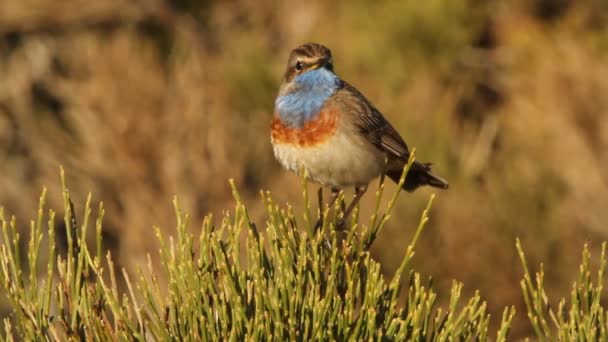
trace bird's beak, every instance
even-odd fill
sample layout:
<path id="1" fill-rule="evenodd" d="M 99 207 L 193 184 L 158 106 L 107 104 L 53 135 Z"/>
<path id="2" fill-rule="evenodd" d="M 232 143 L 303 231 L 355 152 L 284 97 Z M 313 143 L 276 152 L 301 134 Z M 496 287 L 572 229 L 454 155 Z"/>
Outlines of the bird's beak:
<path id="1" fill-rule="evenodd" d="M 319 62 L 312 66 L 311 65 L 311 69 L 317 69 L 326 67 L 329 65 L 331 65 L 331 58 L 325 58 L 320 60 L 319 61 Z"/>
<path id="2" fill-rule="evenodd" d="M 312 70 L 317 69 L 324 67 L 329 64 L 331 64 L 331 59 L 329 58 L 322 58 L 324 59 L 320 59 L 315 63 L 310 65 L 308 69 L 308 70 Z"/>
<path id="3" fill-rule="evenodd" d="M 308 68 L 305 69 L 305 71 L 309 71 L 318 69 L 324 66 L 325 64 L 321 59 L 319 62 L 312 64 L 309 65 Z"/>

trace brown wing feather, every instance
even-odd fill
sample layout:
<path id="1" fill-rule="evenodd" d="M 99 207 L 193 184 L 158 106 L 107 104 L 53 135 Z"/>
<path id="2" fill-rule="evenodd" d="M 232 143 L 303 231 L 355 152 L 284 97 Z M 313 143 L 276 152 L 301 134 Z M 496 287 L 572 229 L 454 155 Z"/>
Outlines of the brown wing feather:
<path id="1" fill-rule="evenodd" d="M 346 111 L 357 114 L 352 116 L 355 124 L 362 134 L 379 149 L 385 153 L 389 162 L 388 166 L 387 175 L 396 182 L 399 181 L 403 167 L 408 160 L 410 155 L 408 146 L 399 134 L 394 128 L 383 116 L 358 90 L 346 82 L 342 81 L 344 86 L 337 92 L 334 99 L 342 103 Z M 403 188 L 408 191 L 413 191 L 418 187 L 424 185 L 428 185 L 440 188 L 447 188 L 448 184 L 445 180 L 431 172 L 430 163 L 424 164 L 416 161 L 412 166 L 406 178 Z"/>
<path id="2" fill-rule="evenodd" d="M 410 154 L 406 144 L 397 131 L 367 99 L 357 89 L 346 82 L 342 81 L 344 86 L 336 94 L 336 99 L 340 101 L 351 113 L 358 113 L 353 116 L 355 125 L 364 136 L 381 150 L 397 158 L 407 160 Z"/>
<path id="3" fill-rule="evenodd" d="M 338 95 L 344 98 L 344 105 L 349 106 L 351 111 L 358 114 L 353 116 L 355 124 L 362 134 L 363 134 L 377 147 L 390 155 L 406 161 L 409 157 L 409 150 L 407 145 L 398 133 L 386 119 L 382 115 L 356 88 L 345 82 Z"/>

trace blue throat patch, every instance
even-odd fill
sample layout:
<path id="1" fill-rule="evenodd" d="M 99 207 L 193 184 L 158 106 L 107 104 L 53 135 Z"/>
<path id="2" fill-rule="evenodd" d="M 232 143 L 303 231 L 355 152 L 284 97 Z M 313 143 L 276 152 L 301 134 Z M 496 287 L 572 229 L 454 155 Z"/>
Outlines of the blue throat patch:
<path id="1" fill-rule="evenodd" d="M 324 68 L 318 68 L 304 73 L 295 77 L 292 82 L 296 84 L 295 89 L 286 94 L 279 95 L 275 102 L 275 107 L 282 122 L 289 127 L 300 128 L 308 121 L 315 118 L 319 113 L 327 98 L 334 94 L 340 83 L 339 78 L 332 72 Z"/>

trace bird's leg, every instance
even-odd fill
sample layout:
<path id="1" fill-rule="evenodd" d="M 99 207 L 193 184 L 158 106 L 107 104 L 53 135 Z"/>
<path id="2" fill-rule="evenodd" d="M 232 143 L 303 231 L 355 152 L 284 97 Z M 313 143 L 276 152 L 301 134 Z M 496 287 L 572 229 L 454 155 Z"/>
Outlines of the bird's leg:
<path id="1" fill-rule="evenodd" d="M 331 188 L 331 192 L 333 196 L 331 201 L 330 202 L 329 207 L 333 206 L 333 205 L 339 196 L 342 190 L 338 188 Z"/>
<path id="2" fill-rule="evenodd" d="M 323 188 L 324 187 L 320 186 L 317 193 L 318 205 L 318 220 L 316 224 L 315 225 L 315 232 L 318 228 L 319 224 L 319 222 L 322 222 L 323 216 Z"/>
<path id="3" fill-rule="evenodd" d="M 337 229 L 342 230 L 346 220 L 352 211 L 356 206 L 365 192 L 367 191 L 367 185 L 356 187 L 355 188 L 355 196 L 353 200 L 348 207 L 341 218 L 337 221 L 336 226 Z"/>
<path id="4" fill-rule="evenodd" d="M 331 188 L 332 198 L 328 206 L 328 208 L 331 208 L 334 204 L 335 202 L 338 198 L 340 194 L 341 190 L 337 188 Z"/>
<path id="5" fill-rule="evenodd" d="M 319 217 L 314 230 L 315 232 L 321 227 L 323 223 L 324 207 L 323 202 L 322 187 L 320 187 L 318 192 L 319 208 Z M 334 204 L 338 197 L 339 197 L 341 190 L 336 188 L 331 188 L 332 197 L 329 203 L 328 208 L 331 208 Z"/>
<path id="6" fill-rule="evenodd" d="M 340 206 L 340 210 L 343 214 L 345 212 L 346 206 L 345 200 L 344 197 L 341 199 Z"/>

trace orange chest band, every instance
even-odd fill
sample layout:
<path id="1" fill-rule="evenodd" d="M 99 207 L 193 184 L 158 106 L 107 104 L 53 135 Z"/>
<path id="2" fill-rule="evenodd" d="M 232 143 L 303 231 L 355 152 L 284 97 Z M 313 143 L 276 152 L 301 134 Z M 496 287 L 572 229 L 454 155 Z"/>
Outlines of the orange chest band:
<path id="1" fill-rule="evenodd" d="M 334 134 L 338 126 L 339 112 L 336 108 L 331 107 L 322 109 L 318 116 L 311 120 L 305 123 L 302 127 L 296 128 L 285 126 L 276 114 L 271 123 L 271 134 L 273 142 L 278 143 L 295 145 L 308 147 L 317 145 L 324 142 Z"/>

